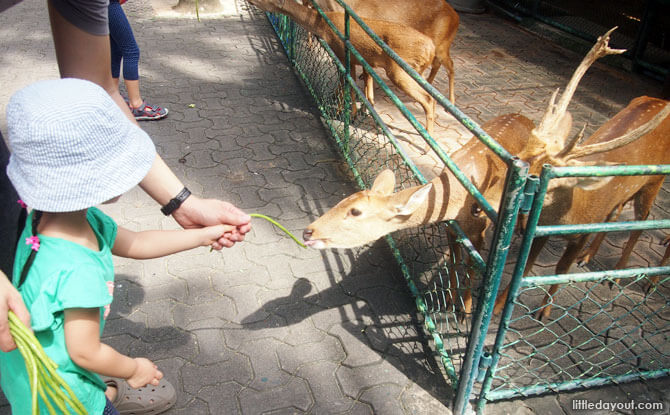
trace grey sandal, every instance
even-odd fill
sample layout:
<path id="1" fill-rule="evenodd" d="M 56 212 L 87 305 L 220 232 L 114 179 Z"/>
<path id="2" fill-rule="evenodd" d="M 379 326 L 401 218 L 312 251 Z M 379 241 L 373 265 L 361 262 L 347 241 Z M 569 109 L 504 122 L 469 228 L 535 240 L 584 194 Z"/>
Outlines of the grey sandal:
<path id="1" fill-rule="evenodd" d="M 149 384 L 141 388 L 135 389 L 129 386 L 127 382 L 123 379 L 110 377 L 103 377 L 103 381 L 107 384 L 117 388 L 117 395 L 112 404 L 117 409 L 120 414 L 132 415 L 151 414 L 159 414 L 171 408 L 176 402 L 176 393 L 174 388 L 165 378 L 161 379 L 158 386 L 154 386 Z"/>

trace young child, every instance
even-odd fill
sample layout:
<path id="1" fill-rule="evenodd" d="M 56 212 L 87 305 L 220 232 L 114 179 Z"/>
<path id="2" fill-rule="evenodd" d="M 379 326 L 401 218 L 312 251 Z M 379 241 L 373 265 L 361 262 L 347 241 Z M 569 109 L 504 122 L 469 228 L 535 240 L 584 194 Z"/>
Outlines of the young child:
<path id="1" fill-rule="evenodd" d="M 73 79 L 62 79 L 35 83 L 17 92 L 6 107 L 11 154 L 7 172 L 22 201 L 31 211 L 18 244 L 14 267 L 13 280 L 30 312 L 32 329 L 45 351 L 58 366 L 58 371 L 90 414 L 118 414 L 112 402 L 124 402 L 125 382 L 116 390 L 107 387 L 98 375 L 125 379 L 132 389 L 159 384 L 163 375 L 149 359 L 125 356 L 99 340 L 112 298 L 114 283 L 113 255 L 139 259 L 154 258 L 201 246 L 209 246 L 228 229 L 223 225 L 187 230 L 134 232 L 117 226 L 113 220 L 93 206 L 106 202 L 112 202 L 141 181 L 149 170 L 156 156 L 154 145 L 148 135 L 130 121 L 102 88 L 88 81 Z M 0 354 L 1 385 L 14 414 L 31 414 L 30 388 L 24 361 L 18 350 Z M 132 402 L 132 413 L 161 413 L 175 403 L 173 388 L 171 397 Z M 46 405 L 40 403 L 41 413 L 47 413 Z"/>

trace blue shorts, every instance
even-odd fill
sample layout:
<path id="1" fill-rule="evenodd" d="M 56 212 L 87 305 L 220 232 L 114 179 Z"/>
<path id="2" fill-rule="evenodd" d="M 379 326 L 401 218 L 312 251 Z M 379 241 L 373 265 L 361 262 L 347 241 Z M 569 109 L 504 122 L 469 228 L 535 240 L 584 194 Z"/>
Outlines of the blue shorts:
<path id="1" fill-rule="evenodd" d="M 105 407 L 102 415 L 120 415 L 118 411 L 113 405 L 109 399 L 106 400 L 106 405 Z"/>

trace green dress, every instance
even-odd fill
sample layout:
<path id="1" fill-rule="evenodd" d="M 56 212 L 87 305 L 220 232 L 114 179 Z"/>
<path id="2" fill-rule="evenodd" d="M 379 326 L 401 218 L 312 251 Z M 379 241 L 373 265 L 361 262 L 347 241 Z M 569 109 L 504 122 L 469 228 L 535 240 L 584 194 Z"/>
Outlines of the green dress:
<path id="1" fill-rule="evenodd" d="M 69 385 L 90 415 L 102 414 L 106 403 L 104 392 L 106 386 L 98 375 L 80 367 L 71 360 L 66 349 L 64 333 L 64 310 L 68 308 L 100 308 L 100 331 L 102 335 L 104 320 L 109 311 L 114 285 L 114 273 L 111 249 L 116 238 L 117 226 L 113 220 L 96 208 L 89 208 L 87 218 L 98 240 L 99 252 L 67 240 L 39 235 L 40 247 L 24 283 L 19 290 L 31 315 L 31 327 L 47 355 L 58 365 L 58 372 Z M 16 415 L 31 413 L 30 385 L 24 361 L 18 350 L 7 353 L 0 352 L 0 384 Z M 19 276 L 32 248 L 24 242 L 31 234 L 32 213 L 28 218 L 25 228 L 19 240 L 14 265 L 14 286 L 18 284 Z M 49 413 L 39 398 L 40 404 L 40 413 Z"/>

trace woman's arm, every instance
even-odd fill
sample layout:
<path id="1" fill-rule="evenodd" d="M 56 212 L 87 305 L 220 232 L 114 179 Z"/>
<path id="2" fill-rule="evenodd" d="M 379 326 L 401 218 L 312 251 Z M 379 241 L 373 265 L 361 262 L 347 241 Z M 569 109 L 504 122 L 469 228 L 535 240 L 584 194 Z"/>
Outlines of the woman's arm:
<path id="1" fill-rule="evenodd" d="M 203 199 L 191 194 L 172 214 L 173 218 L 185 229 L 196 228 L 220 224 L 231 225 L 225 232 L 220 234 L 218 240 L 212 244 L 213 248 L 218 250 L 224 247 L 231 247 L 237 242 L 244 241 L 244 235 L 251 229 L 250 216 L 228 202 L 212 199 Z M 152 167 L 140 184 L 142 189 L 161 205 L 165 205 L 172 198 L 180 192 L 184 186 L 161 158 L 157 155 Z"/>
<path id="2" fill-rule="evenodd" d="M 155 230 L 136 232 L 120 227 L 117 232 L 117 236 L 112 249 L 113 254 L 123 257 L 137 259 L 147 259 L 160 257 L 202 246 L 209 246 L 216 242 L 222 235 L 233 227 L 229 225 L 217 225 L 195 229 L 162 231 Z"/>
<path id="3" fill-rule="evenodd" d="M 65 309 L 65 341 L 68 353 L 73 362 L 85 369 L 100 375 L 126 379 L 129 385 L 135 389 L 149 384 L 158 385 L 159 381 L 163 375 L 152 362 L 144 358 L 131 358 L 120 353 L 111 347 L 100 342 L 100 310 L 96 308 Z"/>
<path id="4" fill-rule="evenodd" d="M 132 123 L 138 124 L 119 92 L 118 82 L 113 79 L 110 69 L 111 55 L 109 36 L 93 35 L 82 30 L 71 23 L 60 14 L 50 1 L 48 3 L 49 15 L 59 72 L 62 78 L 72 77 L 92 81 L 105 89 Z M 218 224 L 227 224 L 235 226 L 232 230 L 222 234 L 217 242 L 212 245 L 215 250 L 225 247 L 231 247 L 237 242 L 244 241 L 244 236 L 251 228 L 249 216 L 228 202 L 211 199 L 202 199 L 192 196 L 172 214 L 176 221 L 184 228 L 208 226 Z M 184 187 L 181 181 L 157 154 L 154 165 L 140 184 L 141 188 L 161 205 L 164 205 Z"/>

